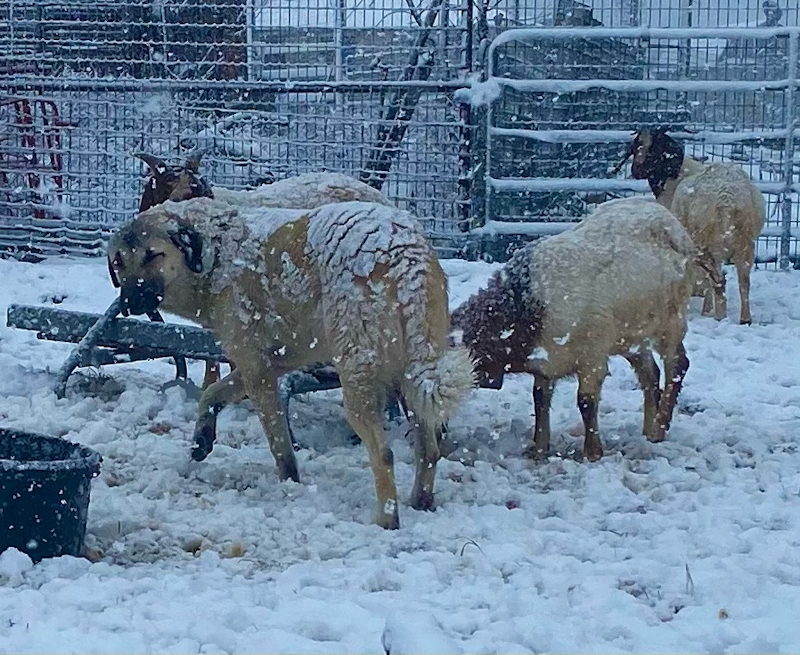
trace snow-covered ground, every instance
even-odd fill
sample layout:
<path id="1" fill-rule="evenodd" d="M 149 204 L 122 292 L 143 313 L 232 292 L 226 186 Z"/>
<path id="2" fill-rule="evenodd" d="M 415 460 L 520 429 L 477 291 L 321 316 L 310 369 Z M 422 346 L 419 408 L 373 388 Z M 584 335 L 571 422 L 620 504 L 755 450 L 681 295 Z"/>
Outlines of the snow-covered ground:
<path id="1" fill-rule="evenodd" d="M 15 550 L 0 555 L 0 652 L 319 652 L 390 653 L 525 652 L 797 652 L 800 648 L 800 317 L 800 272 L 756 271 L 753 276 L 751 328 L 703 318 L 694 303 L 687 346 L 692 363 L 668 440 L 654 446 L 639 435 L 641 395 L 624 360 L 613 362 L 601 405 L 600 427 L 607 454 L 597 465 L 574 461 L 570 454 L 581 441 L 574 382 L 560 383 L 553 404 L 554 443 L 565 455 L 536 466 L 518 457 L 531 423 L 531 380 L 521 375 L 508 379 L 502 391 L 477 390 L 450 424 L 464 461 L 442 461 L 437 476 L 437 511 L 428 514 L 401 507 L 401 530 L 387 533 L 370 524 L 375 495 L 364 448 L 348 445 L 348 432 L 335 391 L 292 401 L 293 425 L 298 439 L 315 447 L 299 452 L 302 483 L 278 482 L 260 425 L 244 403 L 221 414 L 219 443 L 205 463 L 190 462 L 189 451 L 195 404 L 182 388 L 159 389 L 175 371 L 166 361 L 127 365 L 76 375 L 63 401 L 51 392 L 55 371 L 69 352 L 69 345 L 37 341 L 33 333 L 0 328 L 0 425 L 63 436 L 97 448 L 104 458 L 102 475 L 93 482 L 87 544 L 106 553 L 100 563 L 65 556 L 35 565 Z M 103 261 L 55 260 L 34 266 L 0 259 L 0 311 L 12 302 L 49 305 L 56 299 L 64 309 L 103 311 L 114 296 Z M 476 289 L 494 268 L 485 264 L 447 262 L 454 304 Z M 402 496 L 410 491 L 413 472 L 402 422 L 390 426 Z M 729 273 L 730 317 L 739 316 L 735 276 Z M 199 381 L 203 365 L 194 363 L 190 372 Z"/>

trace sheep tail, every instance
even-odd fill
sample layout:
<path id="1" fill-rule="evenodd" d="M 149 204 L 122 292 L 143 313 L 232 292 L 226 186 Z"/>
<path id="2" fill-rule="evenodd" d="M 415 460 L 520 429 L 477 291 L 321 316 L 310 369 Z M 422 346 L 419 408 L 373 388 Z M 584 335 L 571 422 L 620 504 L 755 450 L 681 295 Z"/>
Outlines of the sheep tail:
<path id="1" fill-rule="evenodd" d="M 475 382 L 474 364 L 466 348 L 459 346 L 448 348 L 434 357 L 423 361 L 411 362 L 407 368 L 402 386 L 402 393 L 406 403 L 421 424 L 438 428 L 445 424 L 453 412 L 474 386 Z"/>
<path id="2" fill-rule="evenodd" d="M 718 266 L 714 258 L 708 250 L 702 249 L 698 249 L 695 254 L 694 261 L 696 265 L 706 273 L 711 281 L 714 288 L 720 289 L 724 294 L 726 286 L 726 280 L 724 275 Z"/>

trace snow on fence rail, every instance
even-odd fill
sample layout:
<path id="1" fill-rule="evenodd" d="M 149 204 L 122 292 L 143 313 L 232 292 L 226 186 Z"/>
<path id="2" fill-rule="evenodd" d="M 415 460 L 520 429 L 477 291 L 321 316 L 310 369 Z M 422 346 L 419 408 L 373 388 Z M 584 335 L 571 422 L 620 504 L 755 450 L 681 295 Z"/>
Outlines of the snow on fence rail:
<path id="1" fill-rule="evenodd" d="M 583 80 L 518 80 L 495 78 L 497 84 L 510 87 L 517 91 L 531 93 L 538 92 L 558 94 L 572 93 L 594 89 L 602 89 L 619 92 L 635 92 L 670 91 L 676 93 L 702 92 L 707 93 L 755 91 L 779 91 L 798 87 L 798 80 L 789 78 L 774 80 L 749 81 L 745 80 L 734 81 L 650 80 L 603 80 L 599 79 Z"/>
<path id="2" fill-rule="evenodd" d="M 494 136 L 508 136 L 526 138 L 551 143 L 559 143 L 567 139 L 575 143 L 629 143 L 633 134 L 633 130 L 537 130 L 510 128 L 504 128 L 489 126 L 489 133 Z M 800 128 L 793 129 L 757 130 L 743 132 L 718 132 L 708 131 L 686 132 L 678 130 L 671 131 L 671 135 L 678 139 L 689 139 L 695 142 L 722 145 L 728 145 L 761 141 L 785 140 L 790 134 L 795 138 L 800 137 Z"/>
<path id="3" fill-rule="evenodd" d="M 800 27 L 788 26 L 777 26 L 775 27 L 703 27 L 681 28 L 621 27 L 617 28 L 595 27 L 548 28 L 542 27 L 507 30 L 494 39 L 490 47 L 490 52 L 513 41 L 596 39 L 620 38 L 652 40 L 663 39 L 714 39 L 742 38 L 762 40 L 775 37 L 795 37 L 800 34 Z"/>
<path id="4" fill-rule="evenodd" d="M 624 179 L 612 178 L 608 179 L 598 178 L 594 179 L 582 178 L 499 178 L 487 177 L 485 182 L 495 190 L 507 192 L 549 192 L 572 191 L 599 192 L 635 192 L 649 194 L 650 188 L 646 180 Z M 787 191 L 787 186 L 781 182 L 774 182 L 754 181 L 755 185 L 764 193 L 781 194 Z M 800 183 L 795 183 L 788 187 L 789 193 L 800 193 Z"/>

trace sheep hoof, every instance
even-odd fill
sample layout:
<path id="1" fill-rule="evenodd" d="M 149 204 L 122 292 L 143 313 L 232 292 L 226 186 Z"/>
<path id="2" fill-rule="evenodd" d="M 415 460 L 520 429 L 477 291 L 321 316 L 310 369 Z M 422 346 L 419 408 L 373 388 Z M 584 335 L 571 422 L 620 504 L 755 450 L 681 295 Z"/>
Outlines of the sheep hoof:
<path id="1" fill-rule="evenodd" d="M 539 448 L 534 445 L 529 445 L 523 452 L 523 456 L 528 459 L 539 462 L 544 461 L 548 459 L 548 454 L 546 448 Z"/>
<path id="2" fill-rule="evenodd" d="M 380 512 L 375 521 L 379 527 L 381 527 L 386 530 L 398 530 L 400 526 L 399 521 L 399 517 L 396 511 L 391 515 Z"/>
<path id="3" fill-rule="evenodd" d="M 596 438 L 592 440 L 584 440 L 583 454 L 584 458 L 590 462 L 595 462 L 601 459 L 603 455 L 603 449 L 601 443 Z"/>
<path id="4" fill-rule="evenodd" d="M 599 450 L 591 449 L 588 450 L 584 449 L 584 456 L 587 461 L 591 462 L 595 462 L 599 461 L 602 457 L 603 453 L 602 449 Z"/>
<path id="5" fill-rule="evenodd" d="M 290 480 L 299 484 L 299 474 L 295 457 L 294 456 L 294 452 L 292 451 L 291 456 L 281 460 L 276 459 L 276 463 L 278 471 L 279 478 L 281 481 Z"/>
<path id="6" fill-rule="evenodd" d="M 195 461 L 199 462 L 205 460 L 208 455 L 212 452 L 214 445 L 216 433 L 216 417 L 212 415 L 205 419 L 198 420 L 195 431 L 194 440 L 191 453 L 191 458 Z"/>
<path id="7" fill-rule="evenodd" d="M 749 319 L 740 319 L 740 324 L 743 325 L 751 325 L 752 323 L 751 319 L 747 318 Z"/>
<path id="8" fill-rule="evenodd" d="M 413 492 L 409 503 L 413 509 L 421 511 L 432 511 L 435 509 L 434 494 L 433 492 L 422 490 Z"/>

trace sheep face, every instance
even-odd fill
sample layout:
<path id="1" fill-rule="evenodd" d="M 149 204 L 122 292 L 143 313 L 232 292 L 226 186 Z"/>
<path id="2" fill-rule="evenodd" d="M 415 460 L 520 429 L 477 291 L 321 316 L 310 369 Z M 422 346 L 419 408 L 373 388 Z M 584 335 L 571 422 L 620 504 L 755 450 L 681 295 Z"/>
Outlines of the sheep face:
<path id="1" fill-rule="evenodd" d="M 633 179 L 647 179 L 655 196 L 659 198 L 668 180 L 677 178 L 683 165 L 684 153 L 683 149 L 679 143 L 666 134 L 666 130 L 660 129 L 655 131 L 641 130 L 637 133 L 631 145 L 630 153 L 633 157 L 631 172 Z"/>
<path id="2" fill-rule="evenodd" d="M 144 153 L 139 153 L 135 155 L 147 163 L 150 169 L 150 176 L 146 183 L 140 203 L 139 211 L 141 212 L 168 200 L 181 201 L 197 197 L 214 198 L 210 185 L 199 173 L 200 155 L 191 155 L 183 165 L 171 166 L 160 159 Z"/>
<path id="3" fill-rule="evenodd" d="M 475 374 L 480 387 L 501 388 L 505 372 L 527 372 L 528 357 L 535 347 L 543 318 L 543 306 L 536 302 L 528 303 L 529 290 L 523 287 L 526 281 L 519 279 L 512 268 L 507 268 L 494 275 L 486 288 L 481 290 L 453 312 L 451 319 L 451 328 L 460 332 L 460 341 L 468 348 L 475 363 Z"/>

